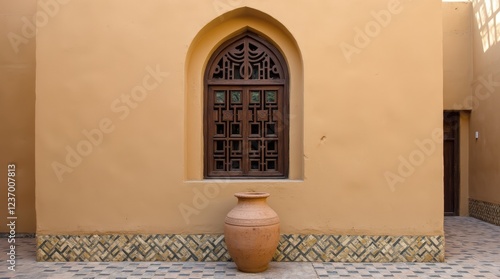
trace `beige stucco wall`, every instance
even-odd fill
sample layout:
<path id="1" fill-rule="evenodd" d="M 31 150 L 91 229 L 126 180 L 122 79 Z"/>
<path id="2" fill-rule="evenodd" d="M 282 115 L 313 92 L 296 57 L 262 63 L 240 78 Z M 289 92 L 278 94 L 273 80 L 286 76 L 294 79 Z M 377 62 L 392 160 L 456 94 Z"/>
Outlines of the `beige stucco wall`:
<path id="1" fill-rule="evenodd" d="M 36 9 L 36 0 L 21 0 L 17 1 L 0 0 L 0 147 L 0 195 L 1 199 L 0 218 L 4 223 L 8 216 L 7 205 L 7 164 L 16 163 L 16 180 L 15 203 L 17 220 L 15 229 L 17 233 L 35 233 L 35 178 L 34 145 L 35 137 L 34 133 L 35 111 L 35 44 L 34 31 L 30 30 L 27 22 L 31 22 Z M 10 228 L 3 224 L 0 228 L 0 232 L 7 232 Z"/>
<path id="2" fill-rule="evenodd" d="M 271 192 L 269 202 L 281 217 L 282 233 L 332 233 L 347 234 L 434 235 L 443 233 L 442 140 L 432 132 L 442 125 L 443 98 L 442 33 L 441 0 L 405 1 L 244 1 L 76 0 L 65 4 L 37 36 L 37 98 L 36 125 L 37 232 L 43 234 L 64 234 L 120 232 L 163 233 L 221 233 L 225 215 L 235 203 L 234 192 L 251 190 Z M 202 75 L 209 54 L 225 39 L 247 26 L 270 38 L 284 53 L 291 72 L 291 129 L 291 180 L 203 181 L 200 177 L 202 152 L 201 123 Z M 74 153 L 78 148 L 84 155 L 79 160 Z M 144 95 L 137 86 L 148 87 Z M 370 36 L 360 34 L 366 27 Z M 87 141 L 88 130 L 94 137 Z M 162 72 L 151 77 L 150 71 Z"/>
<path id="3" fill-rule="evenodd" d="M 469 110 L 473 107 L 470 101 L 471 95 L 471 87 L 473 70 L 472 55 L 472 4 L 469 2 L 442 2 L 443 14 L 443 52 L 444 84 L 443 88 L 444 110 Z"/>
<path id="4" fill-rule="evenodd" d="M 472 80 L 473 76 L 472 25 L 472 3 L 467 1 L 461 2 L 442 2 L 443 14 L 443 68 L 444 72 L 443 79 L 443 92 L 444 110 L 461 110 L 459 127 L 460 133 L 459 141 L 460 147 L 459 155 L 460 159 L 459 215 L 464 216 L 468 216 L 469 182 L 469 112 L 472 107 Z"/>
<path id="5" fill-rule="evenodd" d="M 474 32 L 474 56 L 473 107 L 471 115 L 470 152 L 470 166 L 471 170 L 470 177 L 470 197 L 479 200 L 500 204 L 500 161 L 500 131 L 497 126 L 500 121 L 500 73 L 500 4 L 498 0 L 489 1 L 473 0 L 474 10 L 473 28 Z M 474 134 L 478 130 L 480 138 L 475 139 Z"/>

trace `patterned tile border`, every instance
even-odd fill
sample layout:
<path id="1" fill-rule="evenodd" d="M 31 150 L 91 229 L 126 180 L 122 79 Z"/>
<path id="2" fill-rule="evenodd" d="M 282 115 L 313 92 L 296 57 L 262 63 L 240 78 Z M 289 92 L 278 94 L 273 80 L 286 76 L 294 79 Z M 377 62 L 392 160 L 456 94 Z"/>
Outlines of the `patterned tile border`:
<path id="1" fill-rule="evenodd" d="M 116 261 L 231 261 L 222 235 L 116 235 L 37 235 L 37 261 L 95 261 L 99 262 Z M 444 262 L 444 236 L 360 236 L 338 235 L 309 235 L 283 234 L 273 261 L 318 262 Z"/>
<path id="2" fill-rule="evenodd" d="M 500 204 L 496 204 L 478 200 L 473 199 L 469 199 L 469 214 L 470 216 L 487 222 L 493 224 L 500 226 Z"/>
<path id="3" fill-rule="evenodd" d="M 444 236 L 362 236 L 340 235 L 282 235 L 274 260 L 279 261 L 295 261 L 334 262 L 440 262 L 444 261 Z"/>
<path id="4" fill-rule="evenodd" d="M 33 233 L 17 233 L 16 231 L 16 238 L 35 238 L 35 234 Z M 10 234 L 11 233 L 0 233 L 0 238 L 8 238 Z"/>

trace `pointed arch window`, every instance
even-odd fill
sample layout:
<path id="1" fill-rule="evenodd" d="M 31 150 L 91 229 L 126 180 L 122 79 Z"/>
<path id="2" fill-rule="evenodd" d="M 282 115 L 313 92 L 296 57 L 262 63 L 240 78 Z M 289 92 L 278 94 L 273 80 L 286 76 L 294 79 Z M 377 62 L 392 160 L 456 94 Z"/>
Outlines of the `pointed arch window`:
<path id="1" fill-rule="evenodd" d="M 205 149 L 204 172 L 205 178 L 218 178 L 222 177 L 239 178 L 288 178 L 288 136 L 289 132 L 288 121 L 289 98 L 288 85 L 288 70 L 284 59 L 279 50 L 263 38 L 251 32 L 247 32 L 225 42 L 216 50 L 209 61 L 205 73 L 204 112 L 204 143 Z"/>

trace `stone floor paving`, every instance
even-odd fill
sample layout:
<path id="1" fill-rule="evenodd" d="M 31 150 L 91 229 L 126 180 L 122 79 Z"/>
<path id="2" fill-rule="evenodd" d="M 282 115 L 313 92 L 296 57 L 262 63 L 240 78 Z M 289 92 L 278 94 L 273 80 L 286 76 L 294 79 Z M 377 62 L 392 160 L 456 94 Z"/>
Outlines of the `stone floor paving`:
<path id="1" fill-rule="evenodd" d="M 17 256 L 15 273 L 8 270 L 7 258 L 8 246 L 7 239 L 0 239 L 0 279 L 9 278 L 24 278 L 28 279 L 49 278 L 78 278 L 82 279 L 101 278 L 127 279 L 132 278 L 268 278 L 407 278 L 500 278 L 500 227 L 486 223 L 470 217 L 445 217 L 446 245 L 446 263 L 310 263 L 272 262 L 268 271 L 258 274 L 249 274 L 238 272 L 233 262 L 77 262 L 62 262 L 52 263 L 35 261 L 35 242 L 33 238 L 16 239 Z"/>

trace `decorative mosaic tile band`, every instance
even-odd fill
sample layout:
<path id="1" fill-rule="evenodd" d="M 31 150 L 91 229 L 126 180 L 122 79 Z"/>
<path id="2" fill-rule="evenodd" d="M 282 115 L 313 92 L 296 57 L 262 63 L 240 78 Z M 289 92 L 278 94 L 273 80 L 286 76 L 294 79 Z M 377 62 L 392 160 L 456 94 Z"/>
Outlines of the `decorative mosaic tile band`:
<path id="1" fill-rule="evenodd" d="M 473 199 L 469 199 L 469 214 L 470 216 L 487 222 L 493 224 L 500 226 L 500 204 L 496 204 L 482 201 Z"/>
<path id="2" fill-rule="evenodd" d="M 37 261 L 231 261 L 222 235 L 37 235 Z M 287 234 L 282 236 L 273 261 L 322 262 L 444 262 L 444 236 L 369 236 L 327 235 L 305 235 Z"/>
<path id="3" fill-rule="evenodd" d="M 225 244 L 223 235 L 133 235 L 124 234 L 123 235 L 114 234 L 112 235 L 37 235 L 37 261 L 150 261 L 228 261 L 230 258 Z"/>
<path id="4" fill-rule="evenodd" d="M 282 235 L 278 246 L 278 250 L 273 259 L 277 261 L 298 261 L 333 262 L 444 262 L 444 236 L 362 236 L 340 235 Z"/>
<path id="5" fill-rule="evenodd" d="M 35 234 L 33 233 L 17 233 L 16 231 L 16 239 L 19 238 L 35 238 Z M 0 233 L 0 238 L 8 238 L 10 234 L 10 233 Z"/>

